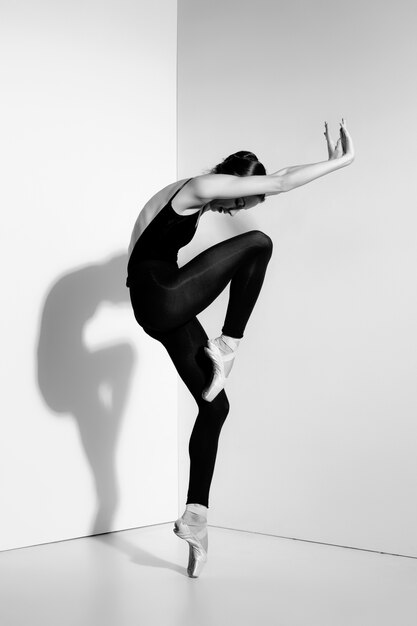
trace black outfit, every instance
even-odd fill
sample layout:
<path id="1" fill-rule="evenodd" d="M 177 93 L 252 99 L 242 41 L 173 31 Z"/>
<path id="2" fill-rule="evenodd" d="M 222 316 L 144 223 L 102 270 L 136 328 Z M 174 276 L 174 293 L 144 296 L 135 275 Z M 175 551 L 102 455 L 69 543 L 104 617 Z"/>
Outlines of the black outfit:
<path id="1" fill-rule="evenodd" d="M 220 432 L 229 410 L 229 402 L 223 389 L 210 404 L 201 398 L 201 394 L 211 381 L 213 370 L 211 361 L 203 351 L 208 337 L 196 316 L 215 300 L 230 282 L 229 300 L 222 333 L 235 338 L 241 338 L 260 291 L 273 246 L 270 237 L 257 229 L 230 238 L 207 249 L 179 269 L 177 262 L 178 250 L 191 241 L 195 233 L 199 213 L 185 216 L 177 214 L 171 205 L 173 199 L 187 181 L 176 192 L 145 229 L 135 244 L 128 262 L 128 276 L 126 284 L 130 289 L 130 297 L 135 317 L 146 333 L 164 345 L 182 379 L 197 403 L 199 411 L 189 442 L 190 468 L 190 480 L 186 504 L 199 503 L 208 507 L 209 491 L 214 470 Z"/>

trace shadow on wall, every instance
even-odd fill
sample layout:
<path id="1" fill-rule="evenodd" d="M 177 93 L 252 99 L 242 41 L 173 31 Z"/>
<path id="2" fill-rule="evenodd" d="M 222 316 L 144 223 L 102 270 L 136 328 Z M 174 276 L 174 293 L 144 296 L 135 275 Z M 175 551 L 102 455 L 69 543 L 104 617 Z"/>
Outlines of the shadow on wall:
<path id="1" fill-rule="evenodd" d="M 103 302 L 118 304 L 129 300 L 129 291 L 125 285 L 126 276 L 127 254 L 119 254 L 104 262 L 87 266 L 68 273 L 60 278 L 53 286 L 47 295 L 41 317 L 37 354 L 37 373 L 39 389 L 47 405 L 56 413 L 70 413 L 77 421 L 82 443 L 93 472 L 97 494 L 97 511 L 92 524 L 91 535 L 109 531 L 118 503 L 118 492 L 115 469 L 115 453 L 134 363 L 135 351 L 129 343 L 125 342 L 93 351 L 89 350 L 83 341 L 83 328 Z M 100 390 L 104 387 L 110 392 L 111 401 L 106 403 Z"/>

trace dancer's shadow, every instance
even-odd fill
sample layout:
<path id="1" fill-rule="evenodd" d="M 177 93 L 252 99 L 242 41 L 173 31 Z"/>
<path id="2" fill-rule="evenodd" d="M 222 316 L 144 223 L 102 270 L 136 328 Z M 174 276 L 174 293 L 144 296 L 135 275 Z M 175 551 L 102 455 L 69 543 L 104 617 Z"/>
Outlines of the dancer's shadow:
<path id="1" fill-rule="evenodd" d="M 115 453 L 135 359 L 135 352 L 132 346 L 126 342 L 91 351 L 83 341 L 84 326 L 103 302 L 117 304 L 129 301 L 129 291 L 125 285 L 127 254 L 118 254 L 108 260 L 80 268 L 61 276 L 47 294 L 42 312 L 39 333 L 37 355 L 37 372 L 39 389 L 46 403 L 55 413 L 70 413 L 77 422 L 83 447 L 92 469 L 97 493 L 97 508 L 90 532 L 94 534 L 109 531 L 118 503 L 118 491 L 115 469 Z"/>
<path id="2" fill-rule="evenodd" d="M 184 566 L 167 560 L 156 555 L 143 548 L 132 541 L 126 538 L 122 532 L 115 532 L 111 533 L 97 535 L 93 540 L 102 542 L 107 547 L 112 547 L 127 557 L 132 562 L 141 566 L 167 569 L 186 575 Z M 166 537 L 171 537 L 175 538 L 171 528 L 163 528 L 160 532 Z M 184 554 L 185 550 L 183 545 Z"/>

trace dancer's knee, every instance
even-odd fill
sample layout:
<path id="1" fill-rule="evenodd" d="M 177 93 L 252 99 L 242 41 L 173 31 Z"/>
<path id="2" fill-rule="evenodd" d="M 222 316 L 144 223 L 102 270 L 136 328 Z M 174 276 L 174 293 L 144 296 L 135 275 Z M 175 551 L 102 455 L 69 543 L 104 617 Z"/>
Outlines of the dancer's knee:
<path id="1" fill-rule="evenodd" d="M 267 234 L 260 230 L 253 230 L 249 231 L 248 235 L 250 235 L 252 244 L 263 249 L 271 254 L 273 250 L 273 242 L 271 238 Z"/>
<path id="2" fill-rule="evenodd" d="M 201 403 L 201 407 L 206 412 L 210 413 L 210 419 L 216 418 L 219 422 L 223 423 L 228 415 L 230 409 L 230 405 L 226 394 L 224 388 L 215 398 L 212 402 L 207 402 L 203 399 Z"/>
<path id="3" fill-rule="evenodd" d="M 217 396 L 212 403 L 216 403 L 215 407 L 219 417 L 225 420 L 228 414 L 230 409 L 230 405 L 226 394 L 223 389 Z"/>

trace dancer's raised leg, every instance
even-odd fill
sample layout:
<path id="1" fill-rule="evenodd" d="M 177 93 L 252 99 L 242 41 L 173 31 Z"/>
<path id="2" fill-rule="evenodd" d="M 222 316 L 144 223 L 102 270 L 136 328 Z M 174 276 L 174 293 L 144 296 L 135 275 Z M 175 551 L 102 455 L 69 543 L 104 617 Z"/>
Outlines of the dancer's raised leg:
<path id="1" fill-rule="evenodd" d="M 137 320 L 142 326 L 159 331 L 168 331 L 179 327 L 195 317 L 211 304 L 230 282 L 229 302 L 222 331 L 224 335 L 239 339 L 243 337 L 244 331 L 261 289 L 266 271 L 272 252 L 272 240 L 263 231 L 253 230 L 228 239 L 205 250 L 180 268 L 157 262 L 148 264 L 142 278 L 138 279 L 137 285 L 131 290 L 133 306 Z"/>
<path id="2" fill-rule="evenodd" d="M 230 281 L 229 301 L 221 336 L 207 343 L 206 354 L 212 361 L 212 380 L 203 391 L 204 400 L 211 402 L 223 388 L 226 377 L 230 372 L 239 340 L 243 337 L 244 331 L 261 289 L 266 271 L 272 252 L 273 245 L 270 237 L 261 231 L 254 230 L 233 237 L 211 247 L 201 253 L 182 267 L 177 268 L 158 262 L 147 268 L 143 280 L 131 291 L 132 303 L 137 320 L 142 326 L 159 331 L 167 331 L 177 328 L 192 319 L 209 305 L 224 289 Z"/>

